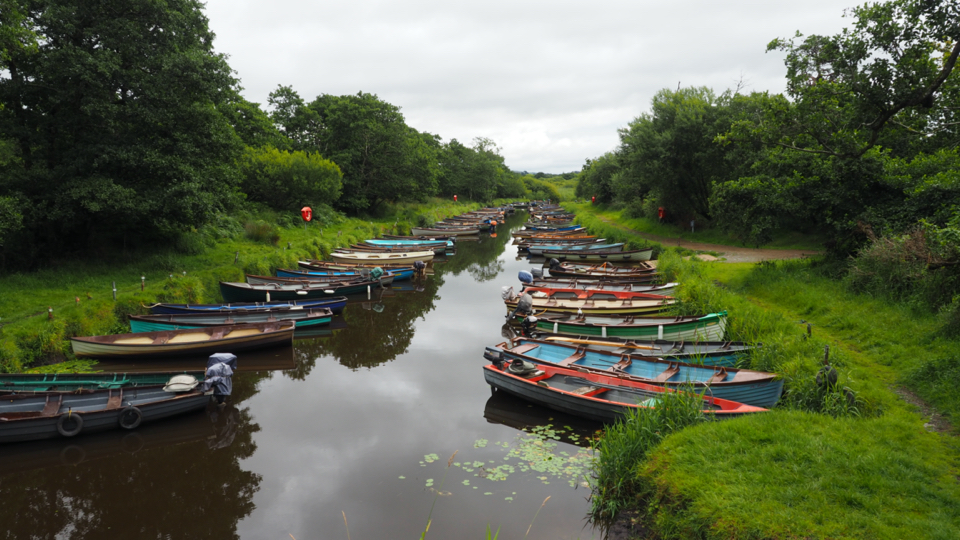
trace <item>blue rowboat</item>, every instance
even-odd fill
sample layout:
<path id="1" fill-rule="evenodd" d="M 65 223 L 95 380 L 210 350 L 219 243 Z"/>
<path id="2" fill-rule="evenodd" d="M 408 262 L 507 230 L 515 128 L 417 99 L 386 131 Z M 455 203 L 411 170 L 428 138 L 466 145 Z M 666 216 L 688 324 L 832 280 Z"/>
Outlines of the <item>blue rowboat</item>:
<path id="1" fill-rule="evenodd" d="M 386 247 L 393 246 L 428 246 L 432 248 L 439 247 L 444 247 L 450 250 L 455 248 L 454 242 L 451 240 L 432 241 L 428 240 L 410 240 L 388 239 L 371 239 L 364 242 L 370 245 Z"/>
<path id="2" fill-rule="evenodd" d="M 202 313 L 218 312 L 231 313 L 243 311 L 269 311 L 298 310 L 328 308 L 335 314 L 341 313 L 346 305 L 348 299 L 342 296 L 310 300 L 259 302 L 244 302 L 217 304 L 178 304 L 160 303 L 149 306 L 152 313 L 157 314 Z"/>
<path id="3" fill-rule="evenodd" d="M 329 308 L 318 309 L 273 311 L 237 313 L 223 313 L 219 312 L 209 313 L 137 315 L 130 316 L 130 326 L 133 333 L 221 326 L 257 322 L 293 321 L 297 329 L 316 326 L 329 325 L 333 315 Z"/>
<path id="4" fill-rule="evenodd" d="M 509 342 L 501 343 L 495 348 L 489 348 L 486 357 L 500 353 L 504 360 L 511 361 L 515 359 L 569 369 L 585 369 L 628 378 L 647 384 L 675 389 L 689 384 L 696 392 L 715 397 L 758 407 L 769 408 L 776 404 L 782 394 L 783 380 L 772 373 L 714 366 L 701 366 L 628 354 L 619 354 L 607 351 L 594 350 L 587 347 L 523 338 L 517 338 Z"/>

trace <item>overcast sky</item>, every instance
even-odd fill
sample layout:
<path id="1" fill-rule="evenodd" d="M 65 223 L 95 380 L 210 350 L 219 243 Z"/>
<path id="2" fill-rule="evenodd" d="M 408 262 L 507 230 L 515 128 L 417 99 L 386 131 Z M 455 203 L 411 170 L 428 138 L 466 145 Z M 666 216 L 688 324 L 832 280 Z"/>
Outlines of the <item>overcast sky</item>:
<path id="1" fill-rule="evenodd" d="M 777 37 L 791 37 L 798 30 L 805 34 L 835 34 L 852 21 L 842 17 L 844 9 L 863 2 L 851 0 L 740 0 L 662 1 L 640 0 L 462 2 L 426 0 L 397 1 L 209 0 L 206 9 L 219 51 L 227 54 L 243 85 L 245 98 L 265 106 L 268 94 L 279 85 L 290 85 L 308 102 L 322 94 L 344 95 L 367 91 L 400 108 L 409 126 L 469 145 L 476 136 L 494 139 L 511 169 L 555 173 L 580 170 L 585 159 L 596 157 L 618 146 L 617 130 L 647 109 L 655 92 L 665 87 L 708 86 L 719 92 L 745 79 L 748 91 L 783 91 L 785 70 L 781 52 L 764 53 L 768 42 Z"/>

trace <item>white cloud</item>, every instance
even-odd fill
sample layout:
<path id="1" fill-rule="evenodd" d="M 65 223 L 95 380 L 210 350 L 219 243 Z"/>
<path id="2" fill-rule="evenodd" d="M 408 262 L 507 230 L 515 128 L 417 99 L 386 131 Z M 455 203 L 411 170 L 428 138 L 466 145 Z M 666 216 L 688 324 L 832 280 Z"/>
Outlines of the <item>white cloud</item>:
<path id="1" fill-rule="evenodd" d="M 488 2 L 394 1 L 336 2 L 209 0 L 206 11 L 217 37 L 216 48 L 230 55 L 230 63 L 242 81 L 247 99 L 262 103 L 278 84 L 291 85 L 308 101 L 321 94 L 373 93 L 401 108 L 410 126 L 466 143 L 479 136 L 490 137 L 500 145 L 508 165 L 517 170 L 556 172 L 579 170 L 585 159 L 595 157 L 617 146 L 617 130 L 646 109 L 655 91 L 667 87 L 703 85 L 722 92 L 743 76 L 751 83 L 747 90 L 783 91 L 782 54 L 765 52 L 766 43 L 775 38 L 792 36 L 794 32 L 834 34 L 850 21 L 841 17 L 847 2 L 813 0 L 803 3 L 765 0 L 656 2 L 645 0 Z"/>

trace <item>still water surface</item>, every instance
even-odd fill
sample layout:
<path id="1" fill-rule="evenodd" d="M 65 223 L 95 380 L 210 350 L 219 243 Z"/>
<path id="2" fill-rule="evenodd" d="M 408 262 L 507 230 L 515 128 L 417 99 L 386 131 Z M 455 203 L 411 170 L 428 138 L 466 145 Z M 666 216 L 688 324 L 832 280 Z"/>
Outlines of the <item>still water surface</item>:
<path id="1" fill-rule="evenodd" d="M 428 538 L 483 539 L 488 525 L 503 538 L 526 538 L 601 538 L 601 533 L 585 523 L 589 490 L 581 485 L 588 455 L 584 440 L 597 426 L 502 395 L 493 395 L 481 372 L 483 347 L 499 343 L 506 312 L 500 297 L 500 286 L 518 286 L 517 271 L 531 268 L 530 262 L 518 261 L 508 233 L 502 227 L 499 236 L 459 244 L 457 254 L 435 265 L 435 272 L 416 288 L 408 285 L 367 301 L 365 297 L 351 302 L 329 335 L 297 339 L 291 348 L 241 355 L 230 406 L 119 433 L 0 448 L 0 538 L 348 539 L 418 539 L 432 516 Z M 533 437 L 517 428 L 550 425 L 565 432 L 555 437 Z M 507 221 L 515 229 L 527 215 L 522 213 Z"/>

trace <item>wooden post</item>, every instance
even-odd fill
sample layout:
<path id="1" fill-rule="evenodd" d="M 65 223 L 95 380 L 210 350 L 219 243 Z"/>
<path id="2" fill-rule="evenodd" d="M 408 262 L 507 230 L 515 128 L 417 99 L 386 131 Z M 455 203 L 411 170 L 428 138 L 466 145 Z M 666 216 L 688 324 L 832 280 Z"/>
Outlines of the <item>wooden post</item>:
<path id="1" fill-rule="evenodd" d="M 116 301 L 117 297 L 117 293 L 116 284 L 115 282 L 116 281 L 112 282 L 112 292 L 114 301 Z"/>
<path id="2" fill-rule="evenodd" d="M 143 291 L 145 286 L 145 276 L 141 276 L 141 291 Z"/>
<path id="3" fill-rule="evenodd" d="M 51 320 L 53 319 L 53 309 L 52 307 L 48 307 L 48 319 Z"/>

